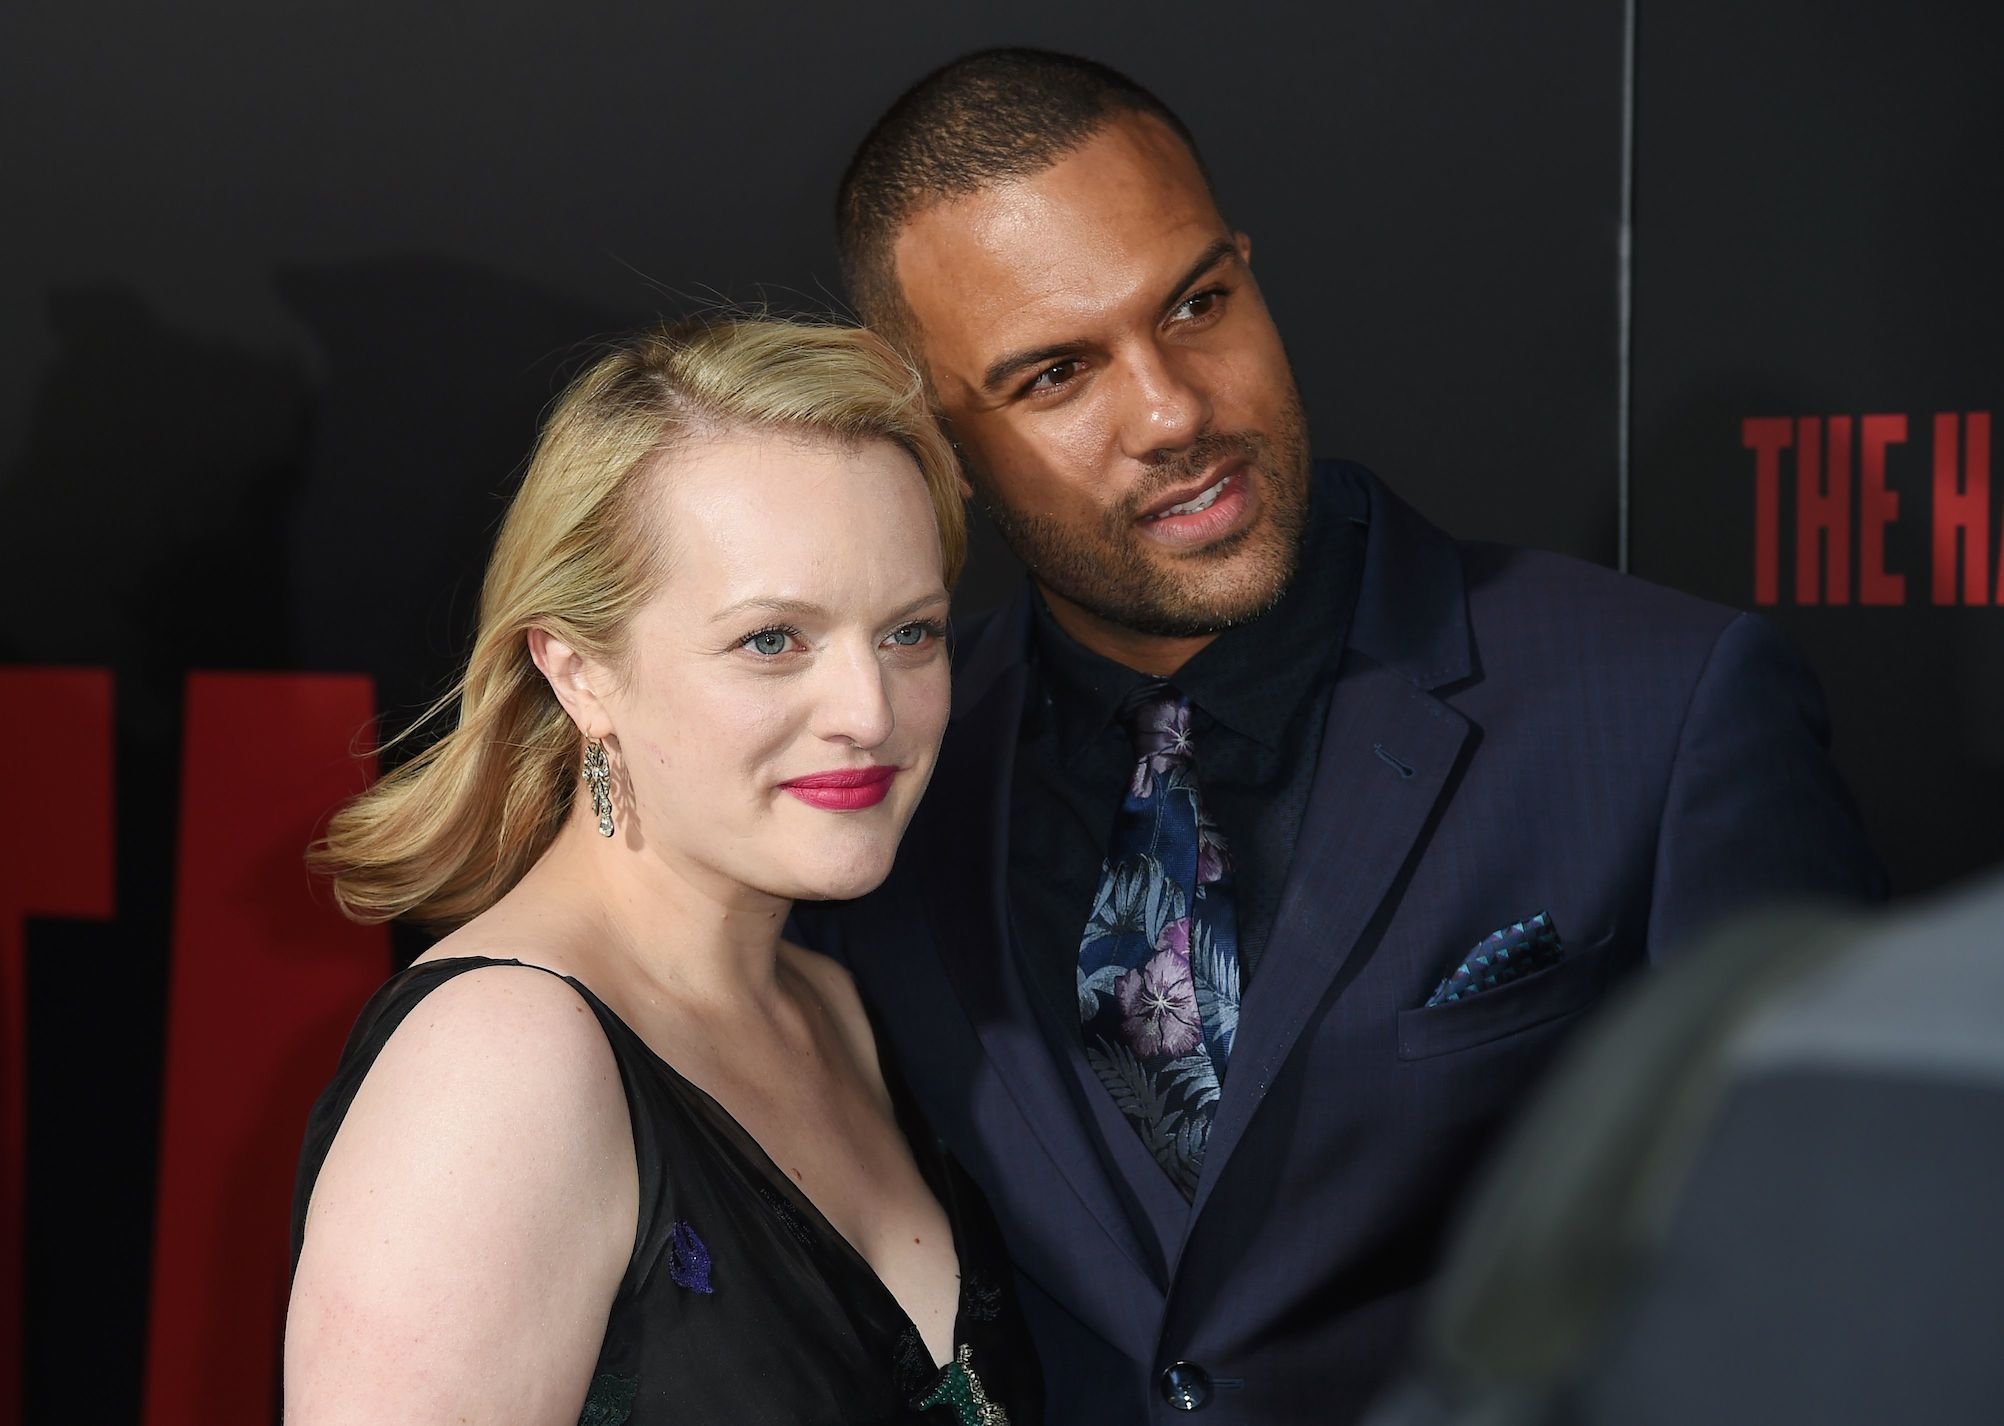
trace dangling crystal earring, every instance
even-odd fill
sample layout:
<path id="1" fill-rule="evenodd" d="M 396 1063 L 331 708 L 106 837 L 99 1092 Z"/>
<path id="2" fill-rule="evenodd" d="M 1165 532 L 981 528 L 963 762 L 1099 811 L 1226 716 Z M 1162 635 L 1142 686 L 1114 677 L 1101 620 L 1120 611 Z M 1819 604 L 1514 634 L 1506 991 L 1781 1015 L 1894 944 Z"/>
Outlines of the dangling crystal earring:
<path id="1" fill-rule="evenodd" d="M 610 772 L 603 743 L 597 740 L 588 740 L 583 761 L 583 776 L 589 790 L 598 820 L 597 830 L 602 837 L 611 838 L 615 831 L 610 793 Z"/>

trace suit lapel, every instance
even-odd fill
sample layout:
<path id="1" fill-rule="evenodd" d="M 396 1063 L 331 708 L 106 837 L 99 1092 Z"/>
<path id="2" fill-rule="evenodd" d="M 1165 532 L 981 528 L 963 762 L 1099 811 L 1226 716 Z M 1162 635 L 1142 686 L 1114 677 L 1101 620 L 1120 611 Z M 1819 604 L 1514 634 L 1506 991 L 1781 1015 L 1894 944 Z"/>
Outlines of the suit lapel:
<path id="1" fill-rule="evenodd" d="M 1304 1030 L 1362 948 L 1373 921 L 1419 850 L 1452 783 L 1471 729 L 1464 717 L 1430 691 L 1470 676 L 1473 667 L 1459 554 L 1452 544 L 1357 467 L 1343 472 L 1368 500 L 1371 514 L 1359 594 L 1324 729 L 1315 778 L 1267 947 L 1245 994 L 1232 1056 L 1192 1206 L 1193 1225 L 1249 1123 Z"/>
<path id="2" fill-rule="evenodd" d="M 932 784 L 906 841 L 920 853 L 922 897 L 936 948 L 985 1051 L 1052 1163 L 1119 1249 L 1150 1282 L 1156 1280 L 1131 1221 L 1104 1172 L 1100 1157 L 1042 1033 L 1037 1013 L 1015 964 L 1006 898 L 1011 776 L 1030 669 L 1023 658 L 1027 610 L 1010 607 L 985 627 L 956 682 L 954 715 Z"/>
<path id="3" fill-rule="evenodd" d="M 1373 918 L 1419 846 L 1449 783 L 1469 730 L 1461 716 L 1386 669 L 1371 663 L 1339 678 L 1325 731 L 1316 780 L 1265 954 L 1244 998 L 1231 1064 L 1208 1143 L 1192 1213 L 1199 1212 L 1267 1089 L 1274 1082 L 1309 1019 L 1345 970 Z"/>

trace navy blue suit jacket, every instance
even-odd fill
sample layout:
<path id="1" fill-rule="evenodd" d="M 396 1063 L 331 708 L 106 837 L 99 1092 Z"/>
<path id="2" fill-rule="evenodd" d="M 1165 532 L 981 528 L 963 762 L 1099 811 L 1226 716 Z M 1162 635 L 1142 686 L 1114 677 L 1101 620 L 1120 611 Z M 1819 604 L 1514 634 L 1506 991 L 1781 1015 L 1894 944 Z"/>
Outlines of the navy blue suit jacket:
<path id="1" fill-rule="evenodd" d="M 1815 683 L 1765 622 L 1564 557 L 1450 540 L 1356 466 L 1323 464 L 1316 478 L 1349 480 L 1369 504 L 1366 565 L 1278 918 L 1243 999 L 1238 1037 L 1185 1232 L 1167 1258 L 1138 1217 L 1081 1051 L 1054 1051 L 1016 968 L 1005 894 L 1011 769 L 1029 676 L 1029 592 L 969 629 L 957 648 L 952 717 L 935 775 L 886 885 L 856 902 L 799 908 L 800 933 L 849 965 L 933 1127 L 990 1196 L 1013 1252 L 1058 1423 L 1175 1422 L 1159 1377 L 1175 1361 L 1196 1362 L 1214 1383 L 1203 1417 L 1218 1422 L 1348 1421 L 1398 1362 L 1447 1221 L 1488 1147 L 1555 1050 L 1611 985 L 1736 906 L 1782 895 L 1878 895 L 1881 877 L 1827 754 L 1825 718 Z M 1567 948 L 1558 965 L 1456 1003 L 1422 1009 L 1432 989 L 1486 933 L 1545 910 Z"/>

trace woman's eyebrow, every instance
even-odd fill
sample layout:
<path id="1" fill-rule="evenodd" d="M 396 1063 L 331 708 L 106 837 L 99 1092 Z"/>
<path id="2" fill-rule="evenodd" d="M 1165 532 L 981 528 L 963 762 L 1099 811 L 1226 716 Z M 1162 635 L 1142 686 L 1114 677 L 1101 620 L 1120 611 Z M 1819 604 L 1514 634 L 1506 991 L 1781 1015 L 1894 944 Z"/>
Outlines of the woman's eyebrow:
<path id="1" fill-rule="evenodd" d="M 711 619 L 711 623 L 720 623 L 752 612 L 788 617 L 813 617 L 828 612 L 810 601 L 763 595 L 743 599 L 715 613 Z"/>
<path id="2" fill-rule="evenodd" d="M 739 618 L 750 613 L 804 619 L 827 616 L 830 611 L 811 601 L 764 595 L 757 595 L 738 601 L 713 615 L 710 622 L 719 623 Z M 910 600 L 884 617 L 893 622 L 949 598 L 944 588 L 928 592 Z"/>

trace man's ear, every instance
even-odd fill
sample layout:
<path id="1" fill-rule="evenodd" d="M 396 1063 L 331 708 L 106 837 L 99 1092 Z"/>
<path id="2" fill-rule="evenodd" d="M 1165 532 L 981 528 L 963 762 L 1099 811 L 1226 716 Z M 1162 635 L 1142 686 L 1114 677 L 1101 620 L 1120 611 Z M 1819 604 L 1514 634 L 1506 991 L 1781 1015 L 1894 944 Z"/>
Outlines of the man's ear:
<path id="1" fill-rule="evenodd" d="M 1242 231 L 1235 231 L 1234 236 L 1234 244 L 1243 263 L 1250 269 L 1251 264 L 1252 242 L 1250 235 Z"/>
<path id="2" fill-rule="evenodd" d="M 600 667 L 549 631 L 538 627 L 527 631 L 526 640 L 533 662 L 549 683 L 556 697 L 574 723 L 587 738 L 601 741 L 613 732 L 608 714 L 594 686 L 594 681 L 601 673 Z"/>

